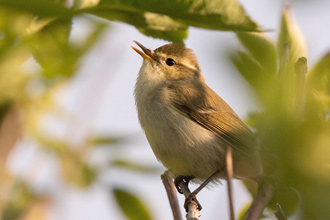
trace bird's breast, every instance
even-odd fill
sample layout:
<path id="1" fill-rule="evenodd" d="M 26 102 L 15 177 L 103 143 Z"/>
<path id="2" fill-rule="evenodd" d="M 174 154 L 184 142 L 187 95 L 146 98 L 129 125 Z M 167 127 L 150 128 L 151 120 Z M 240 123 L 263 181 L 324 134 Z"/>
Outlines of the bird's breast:
<path id="1" fill-rule="evenodd" d="M 166 97 L 166 94 L 158 94 L 154 92 L 145 97 L 137 97 L 137 104 L 138 114 L 141 125 L 144 130 L 149 143 L 155 155 L 167 168 L 172 170 L 176 175 L 193 176 L 201 179 L 205 179 L 218 169 L 224 166 L 224 158 L 225 150 L 224 143 L 214 134 L 181 113 L 171 103 Z"/>

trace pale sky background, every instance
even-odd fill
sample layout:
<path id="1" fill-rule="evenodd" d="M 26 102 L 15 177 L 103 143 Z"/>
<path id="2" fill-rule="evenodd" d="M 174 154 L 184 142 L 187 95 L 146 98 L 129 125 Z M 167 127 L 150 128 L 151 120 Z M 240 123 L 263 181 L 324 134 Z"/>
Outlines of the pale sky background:
<path id="1" fill-rule="evenodd" d="M 34 186 L 36 191 L 44 192 L 54 198 L 53 204 L 49 209 L 49 220 L 107 220 L 111 219 L 120 220 L 125 219 L 112 196 L 110 191 L 105 190 L 104 185 L 120 186 L 137 194 L 151 210 L 155 220 L 167 220 L 172 218 L 165 191 L 160 179 L 160 174 L 165 170 L 155 158 L 146 140 L 138 122 L 134 102 L 133 91 L 136 78 L 143 59 L 130 48 L 135 40 L 150 48 L 154 49 L 168 42 L 147 37 L 139 33 L 134 27 L 117 22 L 111 24 L 98 44 L 84 60 L 79 74 L 59 93 L 57 103 L 64 109 L 75 116 L 68 121 L 58 116 L 51 115 L 44 120 L 45 132 L 49 132 L 54 136 L 67 140 L 72 143 L 80 143 L 86 135 L 99 134 L 109 135 L 130 136 L 129 140 L 119 147 L 98 149 L 89 156 L 88 161 L 94 166 L 101 167 L 105 166 L 111 158 L 128 158 L 134 161 L 159 167 L 159 175 L 151 175 L 128 172 L 124 170 L 110 170 L 104 173 L 90 189 L 80 189 L 67 185 L 61 178 L 60 168 L 55 158 L 41 151 L 32 140 L 27 139 L 18 144 L 8 163 L 8 167 L 12 172 L 25 178 Z M 251 88 L 236 71 L 226 57 L 226 52 L 231 48 L 242 49 L 233 33 L 190 28 L 188 38 L 185 42 L 188 47 L 194 50 L 209 86 L 213 89 L 243 118 L 250 112 L 258 109 L 258 103 Z M 295 14 L 296 20 L 305 36 L 308 50 L 308 63 L 310 67 L 325 54 L 330 51 L 330 1 L 323 0 L 305 1 L 296 1 L 292 9 Z M 227 192 L 225 183 L 214 188 L 204 190 L 197 196 L 204 208 L 201 212 L 201 220 L 218 219 L 228 220 Z M 279 25 L 281 9 L 281 1 L 269 0 L 241 0 L 248 14 L 266 29 L 277 29 Z M 251 198 L 239 181 L 235 181 L 234 188 L 234 195 L 236 214 Z M 73 24 L 72 40 L 77 42 L 90 28 L 88 21 L 82 18 L 76 18 Z M 270 33 L 271 38 L 275 40 L 276 33 Z M 179 195 L 181 204 L 183 204 L 183 196 Z"/>

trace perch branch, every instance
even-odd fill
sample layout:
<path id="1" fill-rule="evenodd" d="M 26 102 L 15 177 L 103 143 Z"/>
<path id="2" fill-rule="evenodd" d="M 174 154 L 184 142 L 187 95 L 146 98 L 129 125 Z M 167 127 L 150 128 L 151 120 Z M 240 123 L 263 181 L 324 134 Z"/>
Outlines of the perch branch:
<path id="1" fill-rule="evenodd" d="M 172 212 L 173 216 L 173 220 L 182 220 L 182 217 L 181 212 L 179 207 L 179 203 L 177 197 L 176 188 L 173 182 L 173 179 L 170 174 L 169 171 L 165 171 L 161 176 L 162 181 L 164 186 L 167 193 L 168 198 Z"/>
<path id="2" fill-rule="evenodd" d="M 186 216 L 186 220 L 198 220 L 200 213 L 200 211 L 198 207 L 199 204 L 198 203 L 196 200 L 189 200 L 189 204 L 187 204 L 188 209 L 187 210 Z M 186 199 L 191 195 L 191 191 L 189 190 L 188 186 L 185 182 L 181 181 L 179 184 L 179 186 Z"/>

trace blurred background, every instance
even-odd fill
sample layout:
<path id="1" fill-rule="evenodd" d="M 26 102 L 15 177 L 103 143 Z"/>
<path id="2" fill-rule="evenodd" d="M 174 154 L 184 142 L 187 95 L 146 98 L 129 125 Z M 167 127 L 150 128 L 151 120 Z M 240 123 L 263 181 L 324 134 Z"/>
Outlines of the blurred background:
<path id="1" fill-rule="evenodd" d="M 126 219 L 125 208 L 121 203 L 134 204 L 146 211 L 142 212 L 151 219 L 164 220 L 172 218 L 166 194 L 160 178 L 165 169 L 155 158 L 139 125 L 135 108 L 133 93 L 136 78 L 143 59 L 130 48 L 135 40 L 150 48 L 154 49 L 169 42 L 144 36 L 133 26 L 119 22 L 112 22 L 89 15 L 74 16 L 69 40 L 72 47 L 67 49 L 66 55 L 75 65 L 64 65 L 64 71 L 71 71 L 69 75 L 44 81 L 30 76 L 42 72 L 40 61 L 25 55 L 25 48 L 14 51 L 12 55 L 25 61 L 19 67 L 13 57 L 6 68 L 17 72 L 21 76 L 0 76 L 1 93 L 16 99 L 17 103 L 1 102 L 5 107 L 0 109 L 1 114 L 0 141 L 1 164 L 0 175 L 0 212 L 4 219 L 91 220 Z M 194 50 L 209 86 L 214 90 L 244 119 L 249 113 L 260 110 L 260 104 L 253 89 L 239 73 L 230 60 L 230 54 L 242 48 L 234 33 L 190 27 L 188 38 L 183 42 L 190 48 Z M 290 8 L 305 38 L 308 54 L 308 65 L 313 65 L 330 50 L 330 2 L 325 0 L 298 0 Z M 279 29 L 283 3 L 275 0 L 240 0 L 247 14 L 264 28 L 268 30 L 267 35 L 275 42 Z M 224 183 L 204 190 L 197 196 L 204 208 L 201 212 L 201 219 L 229 219 L 226 184 Z M 234 180 L 234 199 L 236 214 L 251 201 L 252 197 L 239 181 Z M 37 50 L 56 51 L 51 48 L 34 46 Z M 8 11 L 0 7 L 2 17 L 7 17 Z M 11 19 L 1 21 L 2 28 Z M 183 196 L 179 195 L 180 204 L 183 205 Z M 6 37 L 0 32 L 0 41 Z M 36 42 L 38 46 L 38 39 L 27 39 Z M 148 219 L 143 216 L 135 219 Z M 16 86 L 18 90 L 12 89 L 12 85 Z M 24 85 L 25 91 L 19 90 Z"/>

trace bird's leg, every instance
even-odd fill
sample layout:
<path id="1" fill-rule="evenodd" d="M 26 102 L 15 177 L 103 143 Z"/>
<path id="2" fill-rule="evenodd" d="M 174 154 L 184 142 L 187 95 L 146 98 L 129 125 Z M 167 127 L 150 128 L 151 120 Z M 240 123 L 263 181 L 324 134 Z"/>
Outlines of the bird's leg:
<path id="1" fill-rule="evenodd" d="M 177 177 L 176 177 L 174 181 L 177 191 L 181 194 L 183 194 L 182 189 L 180 187 L 180 183 L 182 182 L 186 184 L 188 188 L 189 181 L 195 177 L 189 176 L 179 176 Z"/>
<path id="2" fill-rule="evenodd" d="M 191 193 L 190 194 L 185 200 L 184 207 L 187 211 L 188 207 L 188 206 L 191 201 L 193 201 L 197 202 L 198 205 L 198 209 L 201 210 L 202 208 L 198 201 L 197 201 L 196 196 L 201 190 L 217 176 L 217 175 L 222 171 L 218 170 L 215 172 L 209 177 L 196 189 Z"/>
<path id="3" fill-rule="evenodd" d="M 191 179 L 195 178 L 191 176 L 179 176 L 175 178 L 174 182 L 178 192 L 185 195 L 186 198 L 184 206 L 187 212 L 188 212 L 188 207 L 189 205 L 193 200 L 196 204 L 199 211 L 200 209 L 201 211 L 202 207 L 195 196 L 192 196 L 192 195 L 188 187 L 188 185 Z M 185 189 L 182 188 L 182 182 L 184 185 Z M 189 199 L 189 200 L 186 199 L 190 198 Z"/>

